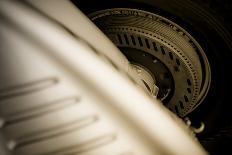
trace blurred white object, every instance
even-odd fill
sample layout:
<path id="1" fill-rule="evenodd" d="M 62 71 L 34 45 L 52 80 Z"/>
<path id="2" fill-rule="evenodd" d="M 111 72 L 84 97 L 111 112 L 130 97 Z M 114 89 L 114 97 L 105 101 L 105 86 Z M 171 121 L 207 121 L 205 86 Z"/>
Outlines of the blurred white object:
<path id="1" fill-rule="evenodd" d="M 57 155 L 66 154 L 105 155 L 109 154 L 122 155 L 131 154 L 136 155 L 159 155 L 163 154 L 178 155 L 202 155 L 207 154 L 202 147 L 189 133 L 190 131 L 157 100 L 151 97 L 136 85 L 138 79 L 133 79 L 134 73 L 129 69 L 127 60 L 109 40 L 69 1 L 47 1 L 32 1 L 28 2 L 0 1 L 0 15 L 2 19 L 0 26 L 0 71 L 0 110 L 1 124 L 0 133 L 3 137 L 2 145 L 6 145 L 6 149 L 10 154 L 25 155 L 48 155 L 53 154 Z M 113 55 L 114 59 L 109 59 Z"/>

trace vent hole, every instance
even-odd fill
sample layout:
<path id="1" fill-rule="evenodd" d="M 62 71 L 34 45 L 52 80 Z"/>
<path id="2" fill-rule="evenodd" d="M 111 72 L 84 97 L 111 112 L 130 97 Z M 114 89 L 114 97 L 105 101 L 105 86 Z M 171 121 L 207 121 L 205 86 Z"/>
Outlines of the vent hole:
<path id="1" fill-rule="evenodd" d="M 127 45 L 129 45 L 129 41 L 127 35 L 125 34 L 124 33 L 124 37 Z"/>
<path id="2" fill-rule="evenodd" d="M 184 109 L 184 105 L 182 101 L 179 101 L 180 108 L 183 109 Z"/>
<path id="3" fill-rule="evenodd" d="M 184 97 L 185 102 L 189 102 L 189 100 L 187 96 L 185 94 Z"/>
<path id="4" fill-rule="evenodd" d="M 143 43 L 142 42 L 141 37 L 138 37 L 139 44 L 142 48 L 143 47 Z"/>
<path id="5" fill-rule="evenodd" d="M 133 45 L 136 45 L 135 39 L 133 35 L 130 36 L 132 41 Z"/>
<path id="6" fill-rule="evenodd" d="M 192 94 L 191 93 L 191 89 L 189 88 L 187 88 L 188 93 Z"/>
<path id="7" fill-rule="evenodd" d="M 165 55 L 166 53 L 163 47 L 164 46 L 160 46 L 162 54 Z"/>
<path id="8" fill-rule="evenodd" d="M 187 83 L 190 87 L 192 85 L 190 79 L 187 79 Z"/>
<path id="9" fill-rule="evenodd" d="M 145 39 L 145 42 L 148 49 L 150 49 L 150 45 L 148 39 Z"/>
<path id="10" fill-rule="evenodd" d="M 152 42 L 153 47 L 155 51 L 158 51 L 158 49 L 155 42 Z"/>
<path id="11" fill-rule="evenodd" d="M 151 91 L 151 89 L 148 85 L 143 79 L 142 81 L 148 90 L 150 93 Z"/>
<path id="12" fill-rule="evenodd" d="M 179 113 L 179 111 L 178 106 L 175 106 L 175 110 L 178 115 Z"/>
<path id="13" fill-rule="evenodd" d="M 180 63 L 179 59 L 176 59 L 176 63 L 179 67 Z"/>
<path id="14" fill-rule="evenodd" d="M 117 35 L 119 43 L 120 44 L 122 44 L 122 39 L 120 35 L 118 33 Z"/>
<path id="15" fill-rule="evenodd" d="M 170 51 L 169 53 L 169 56 L 172 61 L 173 59 L 173 55 Z"/>

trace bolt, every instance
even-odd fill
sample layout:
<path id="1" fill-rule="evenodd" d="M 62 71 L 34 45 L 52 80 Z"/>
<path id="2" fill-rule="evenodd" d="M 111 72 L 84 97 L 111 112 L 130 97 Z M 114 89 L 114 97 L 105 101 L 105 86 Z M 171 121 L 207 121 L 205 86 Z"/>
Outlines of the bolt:
<path id="1" fill-rule="evenodd" d="M 158 61 L 155 59 L 154 58 L 153 63 L 157 63 Z"/>

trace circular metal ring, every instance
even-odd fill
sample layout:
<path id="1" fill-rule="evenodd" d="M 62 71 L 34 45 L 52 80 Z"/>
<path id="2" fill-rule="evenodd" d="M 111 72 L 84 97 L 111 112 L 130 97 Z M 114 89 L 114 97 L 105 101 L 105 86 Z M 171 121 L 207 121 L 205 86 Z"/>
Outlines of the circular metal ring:
<path id="1" fill-rule="evenodd" d="M 132 59 L 134 63 L 140 63 L 140 65 L 145 67 L 154 74 L 155 79 L 160 79 L 156 84 L 160 90 L 164 90 L 158 97 L 163 100 L 164 104 L 171 110 L 183 118 L 202 102 L 208 91 L 211 79 L 210 68 L 207 58 L 203 50 L 197 41 L 187 32 L 181 27 L 175 23 L 161 16 L 148 12 L 136 9 L 122 8 L 114 8 L 110 9 L 97 11 L 89 15 L 90 19 L 123 51 L 129 60 Z M 138 53 L 142 53 L 140 58 L 134 59 Z M 143 55 L 145 57 L 143 63 L 137 59 L 142 59 Z M 169 73 L 172 76 L 165 80 L 163 77 L 168 77 Z M 149 63 L 150 61 L 154 63 Z"/>

